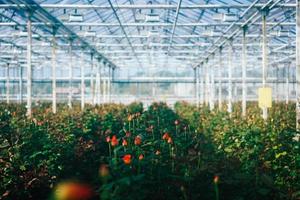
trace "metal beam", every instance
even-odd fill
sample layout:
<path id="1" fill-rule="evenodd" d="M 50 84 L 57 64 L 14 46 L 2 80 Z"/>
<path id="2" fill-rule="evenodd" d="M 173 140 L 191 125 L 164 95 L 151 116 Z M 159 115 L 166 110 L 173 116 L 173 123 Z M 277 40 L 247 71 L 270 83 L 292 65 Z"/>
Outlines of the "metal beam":
<path id="1" fill-rule="evenodd" d="M 187 5 L 183 5 L 182 4 L 181 9 L 214 9 L 212 10 L 219 9 L 248 9 L 251 4 L 238 4 L 234 3 L 236 4 L 201 4 Z M 111 9 L 111 5 L 98 5 L 78 4 L 40 4 L 41 7 L 45 9 L 105 9 L 107 10 Z M 174 10 L 178 7 L 176 5 L 164 4 L 117 4 L 119 5 L 113 4 L 113 7 L 120 9 L 170 9 Z M 0 8 L 24 8 L 27 6 L 24 4 L 0 4 Z M 293 9 L 297 8 L 295 3 L 283 3 L 275 6 L 273 7 L 276 8 L 284 8 Z M 253 6 L 249 9 L 258 9 L 262 8 L 265 4 L 257 4 Z"/>
<path id="2" fill-rule="evenodd" d="M 47 33 L 52 31 L 52 27 L 54 26 L 58 27 L 57 32 L 70 35 L 71 38 L 75 41 L 79 42 L 83 47 L 88 49 L 98 57 L 100 57 L 103 59 L 112 66 L 116 66 L 114 64 L 86 41 L 82 38 L 78 36 L 75 32 L 70 29 L 64 24 L 59 20 L 42 7 L 39 4 L 32 0 L 22 1 L 24 0 L 13 0 L 15 1 L 8 0 L 4 0 L 5 4 L 0 4 L 3 5 L 9 5 L 9 3 L 13 2 L 14 7 L 11 7 L 11 9 L 15 9 L 22 17 L 23 13 L 28 10 L 32 12 L 32 16 L 45 22 L 40 23 L 48 25 L 43 27 Z M 30 26 L 35 26 L 33 22 Z M 20 24 L 12 23 L 19 26 L 20 26 Z"/>
<path id="3" fill-rule="evenodd" d="M 85 27 L 83 26 L 94 27 L 111 27 L 115 26 L 118 27 L 121 25 L 118 23 L 113 23 L 93 22 L 66 22 L 62 24 L 67 27 L 70 26 L 80 26 Z M 205 22 L 194 22 L 189 23 L 177 23 L 177 25 L 175 26 L 182 27 L 187 27 L 192 26 L 205 27 L 228 26 L 228 27 L 232 26 L 232 23 L 226 22 L 220 23 L 222 22 L 211 22 L 213 23 Z M 123 28 L 124 27 L 137 27 L 135 26 L 150 27 L 156 26 L 165 27 L 173 27 L 173 23 L 150 23 L 146 22 L 144 23 L 138 22 L 140 23 L 122 23 Z M 32 22 L 32 26 L 61 26 L 61 23 L 57 22 Z M 268 22 L 267 25 L 272 26 L 278 25 L 283 26 L 295 26 L 295 22 L 283 22 L 279 24 L 278 22 Z M 27 25 L 23 23 L 18 24 L 14 22 L 0 22 L 0 26 L 16 26 L 20 27 L 25 26 Z M 237 22 L 233 25 L 236 26 L 242 26 L 246 23 L 241 22 Z M 256 22 L 251 24 L 251 25 L 256 26 L 260 26 L 263 24 L 260 22 Z M 72 36 L 72 34 L 69 36 L 74 37 L 79 37 L 77 34 Z M 84 44 L 87 45 L 86 41 Z"/>
<path id="4" fill-rule="evenodd" d="M 133 47 L 131 42 L 130 39 L 129 39 L 124 27 L 124 26 L 121 21 L 118 15 L 116 10 L 111 1 L 112 0 L 108 0 L 108 2 L 111 8 L 112 9 L 115 16 L 118 22 L 118 26 L 120 26 L 122 31 L 126 38 L 130 47 L 131 47 L 131 49 L 137 61 L 140 66 L 141 67 L 142 67 L 142 63 L 140 61 L 138 57 L 135 53 L 135 51 L 134 47 Z"/>
<path id="5" fill-rule="evenodd" d="M 169 39 L 169 44 L 167 52 L 167 55 L 169 55 L 170 49 L 172 45 L 173 41 L 173 38 L 174 36 L 177 23 L 179 14 L 182 1 L 183 0 L 179 0 L 177 6 L 176 10 L 175 19 L 173 23 L 171 34 L 170 41 Z"/>

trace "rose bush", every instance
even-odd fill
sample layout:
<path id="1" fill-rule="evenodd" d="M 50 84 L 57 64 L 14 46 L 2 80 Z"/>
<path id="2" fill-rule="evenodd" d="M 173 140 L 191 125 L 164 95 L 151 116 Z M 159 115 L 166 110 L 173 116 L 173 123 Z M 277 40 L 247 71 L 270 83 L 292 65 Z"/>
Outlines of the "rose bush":
<path id="1" fill-rule="evenodd" d="M 129 105 L 107 104 L 96 106 L 89 106 L 82 112 L 77 104 L 71 111 L 64 105 L 58 105 L 58 114 L 52 114 L 50 104 L 38 104 L 33 108 L 33 119 L 27 119 L 24 105 L 0 104 L 0 194 L 2 199 L 57 199 L 56 190 L 60 185 L 75 186 L 71 188 L 83 188 L 89 199 L 280 199 L 298 199 L 300 191 L 300 170 L 299 139 L 295 130 L 295 104 L 275 103 L 269 114 L 268 122 L 264 122 L 260 115 L 260 110 L 254 101 L 249 103 L 246 118 L 241 118 L 240 103 L 234 104 L 231 118 L 227 112 L 215 110 L 211 111 L 205 106 L 199 107 L 183 102 L 178 102 L 173 110 L 164 103 L 154 103 L 145 110 L 140 102 Z"/>

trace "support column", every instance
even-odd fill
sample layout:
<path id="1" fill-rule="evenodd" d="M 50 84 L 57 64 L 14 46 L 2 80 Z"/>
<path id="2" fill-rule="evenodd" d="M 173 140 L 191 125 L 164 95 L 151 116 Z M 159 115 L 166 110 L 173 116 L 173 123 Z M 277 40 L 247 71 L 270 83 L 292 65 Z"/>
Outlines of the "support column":
<path id="1" fill-rule="evenodd" d="M 197 73 L 196 69 L 197 71 L 196 67 L 194 68 L 193 69 L 194 77 L 193 84 L 194 88 L 193 86 L 194 92 L 193 91 L 194 94 L 194 99 L 195 100 L 191 101 L 197 105 Z"/>
<path id="2" fill-rule="evenodd" d="M 199 79 L 201 76 L 201 84 L 200 88 L 201 86 L 200 93 L 200 102 L 202 107 L 204 103 L 204 81 L 205 77 L 204 76 L 204 72 L 203 74 L 204 70 L 203 65 L 199 67 L 202 67 L 198 69 L 200 70 L 201 68 L 201 74 L 200 72 Z"/>
<path id="3" fill-rule="evenodd" d="M 215 91 L 214 78 L 214 64 L 212 61 L 212 66 L 210 66 L 210 74 L 209 72 L 210 76 L 210 101 L 209 106 L 210 104 L 210 110 L 212 111 L 214 108 Z"/>
<path id="4" fill-rule="evenodd" d="M 276 65 L 276 102 L 279 102 L 279 67 L 280 66 Z"/>
<path id="5" fill-rule="evenodd" d="M 81 68 L 80 66 L 81 71 L 80 69 L 81 75 L 81 110 L 84 110 L 85 102 L 85 79 L 84 64 L 84 57 L 83 50 L 82 48 L 81 57 Z"/>
<path id="6" fill-rule="evenodd" d="M 27 112 L 26 114 L 29 118 L 32 117 L 32 62 L 31 58 L 32 50 L 32 27 L 31 18 L 32 17 L 28 16 L 27 27 Z"/>
<path id="7" fill-rule="evenodd" d="M 90 80 L 90 87 L 91 103 L 93 105 L 95 105 L 95 96 L 94 81 L 94 57 L 92 52 L 91 55 L 91 65 Z"/>
<path id="8" fill-rule="evenodd" d="M 209 83 L 209 79 L 208 66 L 208 62 L 206 62 L 205 67 L 205 73 L 204 71 L 205 77 L 205 105 L 207 105 L 208 107 L 209 101 L 209 88 L 208 90 Z"/>
<path id="9" fill-rule="evenodd" d="M 103 90 L 103 103 L 106 103 L 106 98 L 107 94 L 106 96 L 107 91 L 106 90 L 107 88 L 106 83 L 106 79 L 103 79 L 103 88 L 102 86 Z M 104 72 L 105 71 L 105 68 L 103 67 Z M 102 74 L 104 75 L 105 73 Z"/>
<path id="10" fill-rule="evenodd" d="M 98 95 L 99 93 L 98 100 L 98 104 L 100 104 L 104 101 L 101 101 L 101 96 L 103 99 L 104 95 L 104 91 L 102 86 L 103 82 L 102 71 L 102 64 L 101 66 L 100 62 L 99 60 L 98 65 L 99 81 L 99 86 Z"/>
<path id="11" fill-rule="evenodd" d="M 262 51 L 263 55 L 262 62 L 262 83 L 263 87 L 266 87 L 267 68 L 267 41 L 266 18 L 266 14 L 265 10 L 262 14 L 262 26 L 263 42 Z M 267 109 L 268 108 L 263 108 L 263 119 L 266 120 L 268 116 Z"/>
<path id="12" fill-rule="evenodd" d="M 228 66 L 228 111 L 230 114 L 231 116 L 232 110 L 232 61 L 233 57 L 232 59 L 233 50 L 232 41 L 230 41 L 229 45 Z"/>
<path id="13" fill-rule="evenodd" d="M 242 116 L 245 117 L 247 117 L 246 116 L 247 92 L 246 80 L 247 60 L 247 52 L 246 35 L 247 27 L 243 27 L 243 39 L 242 44 L 243 42 L 242 51 Z"/>
<path id="14" fill-rule="evenodd" d="M 23 77 L 22 79 L 23 75 L 23 70 L 20 62 L 19 64 L 19 103 L 21 104 L 23 101 Z"/>
<path id="15" fill-rule="evenodd" d="M 221 81 L 222 73 L 222 47 L 220 47 L 219 54 L 219 62 L 218 77 L 219 81 L 218 79 L 218 106 L 219 110 L 222 110 L 222 85 Z"/>
<path id="16" fill-rule="evenodd" d="M 111 67 L 108 67 L 108 75 L 107 84 L 108 98 L 108 103 L 110 103 L 111 99 Z"/>
<path id="17" fill-rule="evenodd" d="M 299 132 L 300 126 L 300 0 L 297 0 L 296 3 L 297 3 L 296 10 L 296 97 L 297 101 L 296 110 L 296 118 L 297 116 L 296 127 Z"/>
<path id="18" fill-rule="evenodd" d="M 199 79 L 199 67 L 196 67 L 196 89 L 195 87 L 196 91 L 196 106 L 199 107 L 200 99 L 199 91 L 200 87 L 199 89 L 200 84 Z"/>
<path id="19" fill-rule="evenodd" d="M 6 68 L 6 103 L 9 104 L 10 102 L 10 76 L 9 72 L 10 70 L 9 63 L 7 63 Z"/>
<path id="20" fill-rule="evenodd" d="M 286 104 L 290 103 L 289 102 L 289 74 L 290 64 L 289 62 L 285 68 L 286 80 Z"/>
<path id="21" fill-rule="evenodd" d="M 100 96 L 101 92 L 100 94 L 101 89 L 100 82 L 101 84 L 100 77 L 100 71 L 98 63 L 97 63 L 95 68 L 96 70 L 96 79 L 94 89 L 93 87 L 94 91 L 93 92 L 95 96 L 94 99 L 95 104 L 98 104 L 96 105 L 100 104 Z"/>
<path id="22" fill-rule="evenodd" d="M 53 35 L 52 42 L 52 112 L 55 113 L 57 112 L 57 102 L 56 85 L 56 40 L 55 35 Z"/>
<path id="23" fill-rule="evenodd" d="M 73 60 L 72 55 L 72 41 L 70 41 L 69 48 L 69 60 L 70 58 L 69 65 L 69 86 L 68 101 L 68 106 L 71 110 L 72 106 L 72 103 L 73 89 L 72 85 L 73 73 L 72 67 L 73 63 L 72 65 Z"/>

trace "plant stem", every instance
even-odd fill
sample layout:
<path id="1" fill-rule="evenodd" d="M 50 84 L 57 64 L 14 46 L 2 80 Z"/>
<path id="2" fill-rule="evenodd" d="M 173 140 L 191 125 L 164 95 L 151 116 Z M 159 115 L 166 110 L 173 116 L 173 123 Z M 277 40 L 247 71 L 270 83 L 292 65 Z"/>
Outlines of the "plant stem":
<path id="1" fill-rule="evenodd" d="M 217 183 L 213 184 L 215 185 L 214 189 L 215 187 L 215 199 L 218 200 L 219 200 L 219 191 L 218 184 Z"/>

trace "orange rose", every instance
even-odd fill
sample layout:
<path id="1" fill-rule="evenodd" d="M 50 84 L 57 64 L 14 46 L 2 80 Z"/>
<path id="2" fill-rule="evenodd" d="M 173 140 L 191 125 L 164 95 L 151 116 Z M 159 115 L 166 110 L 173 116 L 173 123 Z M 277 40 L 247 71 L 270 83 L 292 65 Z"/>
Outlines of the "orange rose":
<path id="1" fill-rule="evenodd" d="M 215 175 L 217 176 L 214 176 L 213 182 L 216 184 L 218 184 L 219 180 L 219 176 Z"/>
<path id="2" fill-rule="evenodd" d="M 143 160 L 144 159 L 144 155 L 142 154 L 139 155 L 139 160 Z"/>
<path id="3" fill-rule="evenodd" d="M 123 138 L 122 145 L 123 146 L 127 146 L 128 144 L 128 142 L 124 139 Z"/>
<path id="4" fill-rule="evenodd" d="M 142 141 L 141 137 L 140 136 L 136 136 L 134 142 L 135 145 L 141 145 Z"/>
<path id="5" fill-rule="evenodd" d="M 106 142 L 109 143 L 111 139 L 110 140 L 110 136 L 107 136 L 106 138 Z"/>
<path id="6" fill-rule="evenodd" d="M 171 136 L 167 133 L 165 133 L 162 137 L 163 140 L 168 140 L 170 137 Z"/>
<path id="7" fill-rule="evenodd" d="M 172 138 L 170 136 L 167 141 L 169 144 L 172 144 L 173 142 Z"/>
<path id="8" fill-rule="evenodd" d="M 129 154 L 125 154 L 127 155 L 124 155 L 122 159 L 123 159 L 124 164 L 128 165 L 131 164 L 131 157 L 133 157 Z"/>
<path id="9" fill-rule="evenodd" d="M 111 144 L 113 147 L 118 145 L 118 140 L 116 136 L 114 134 L 111 139 Z"/>

